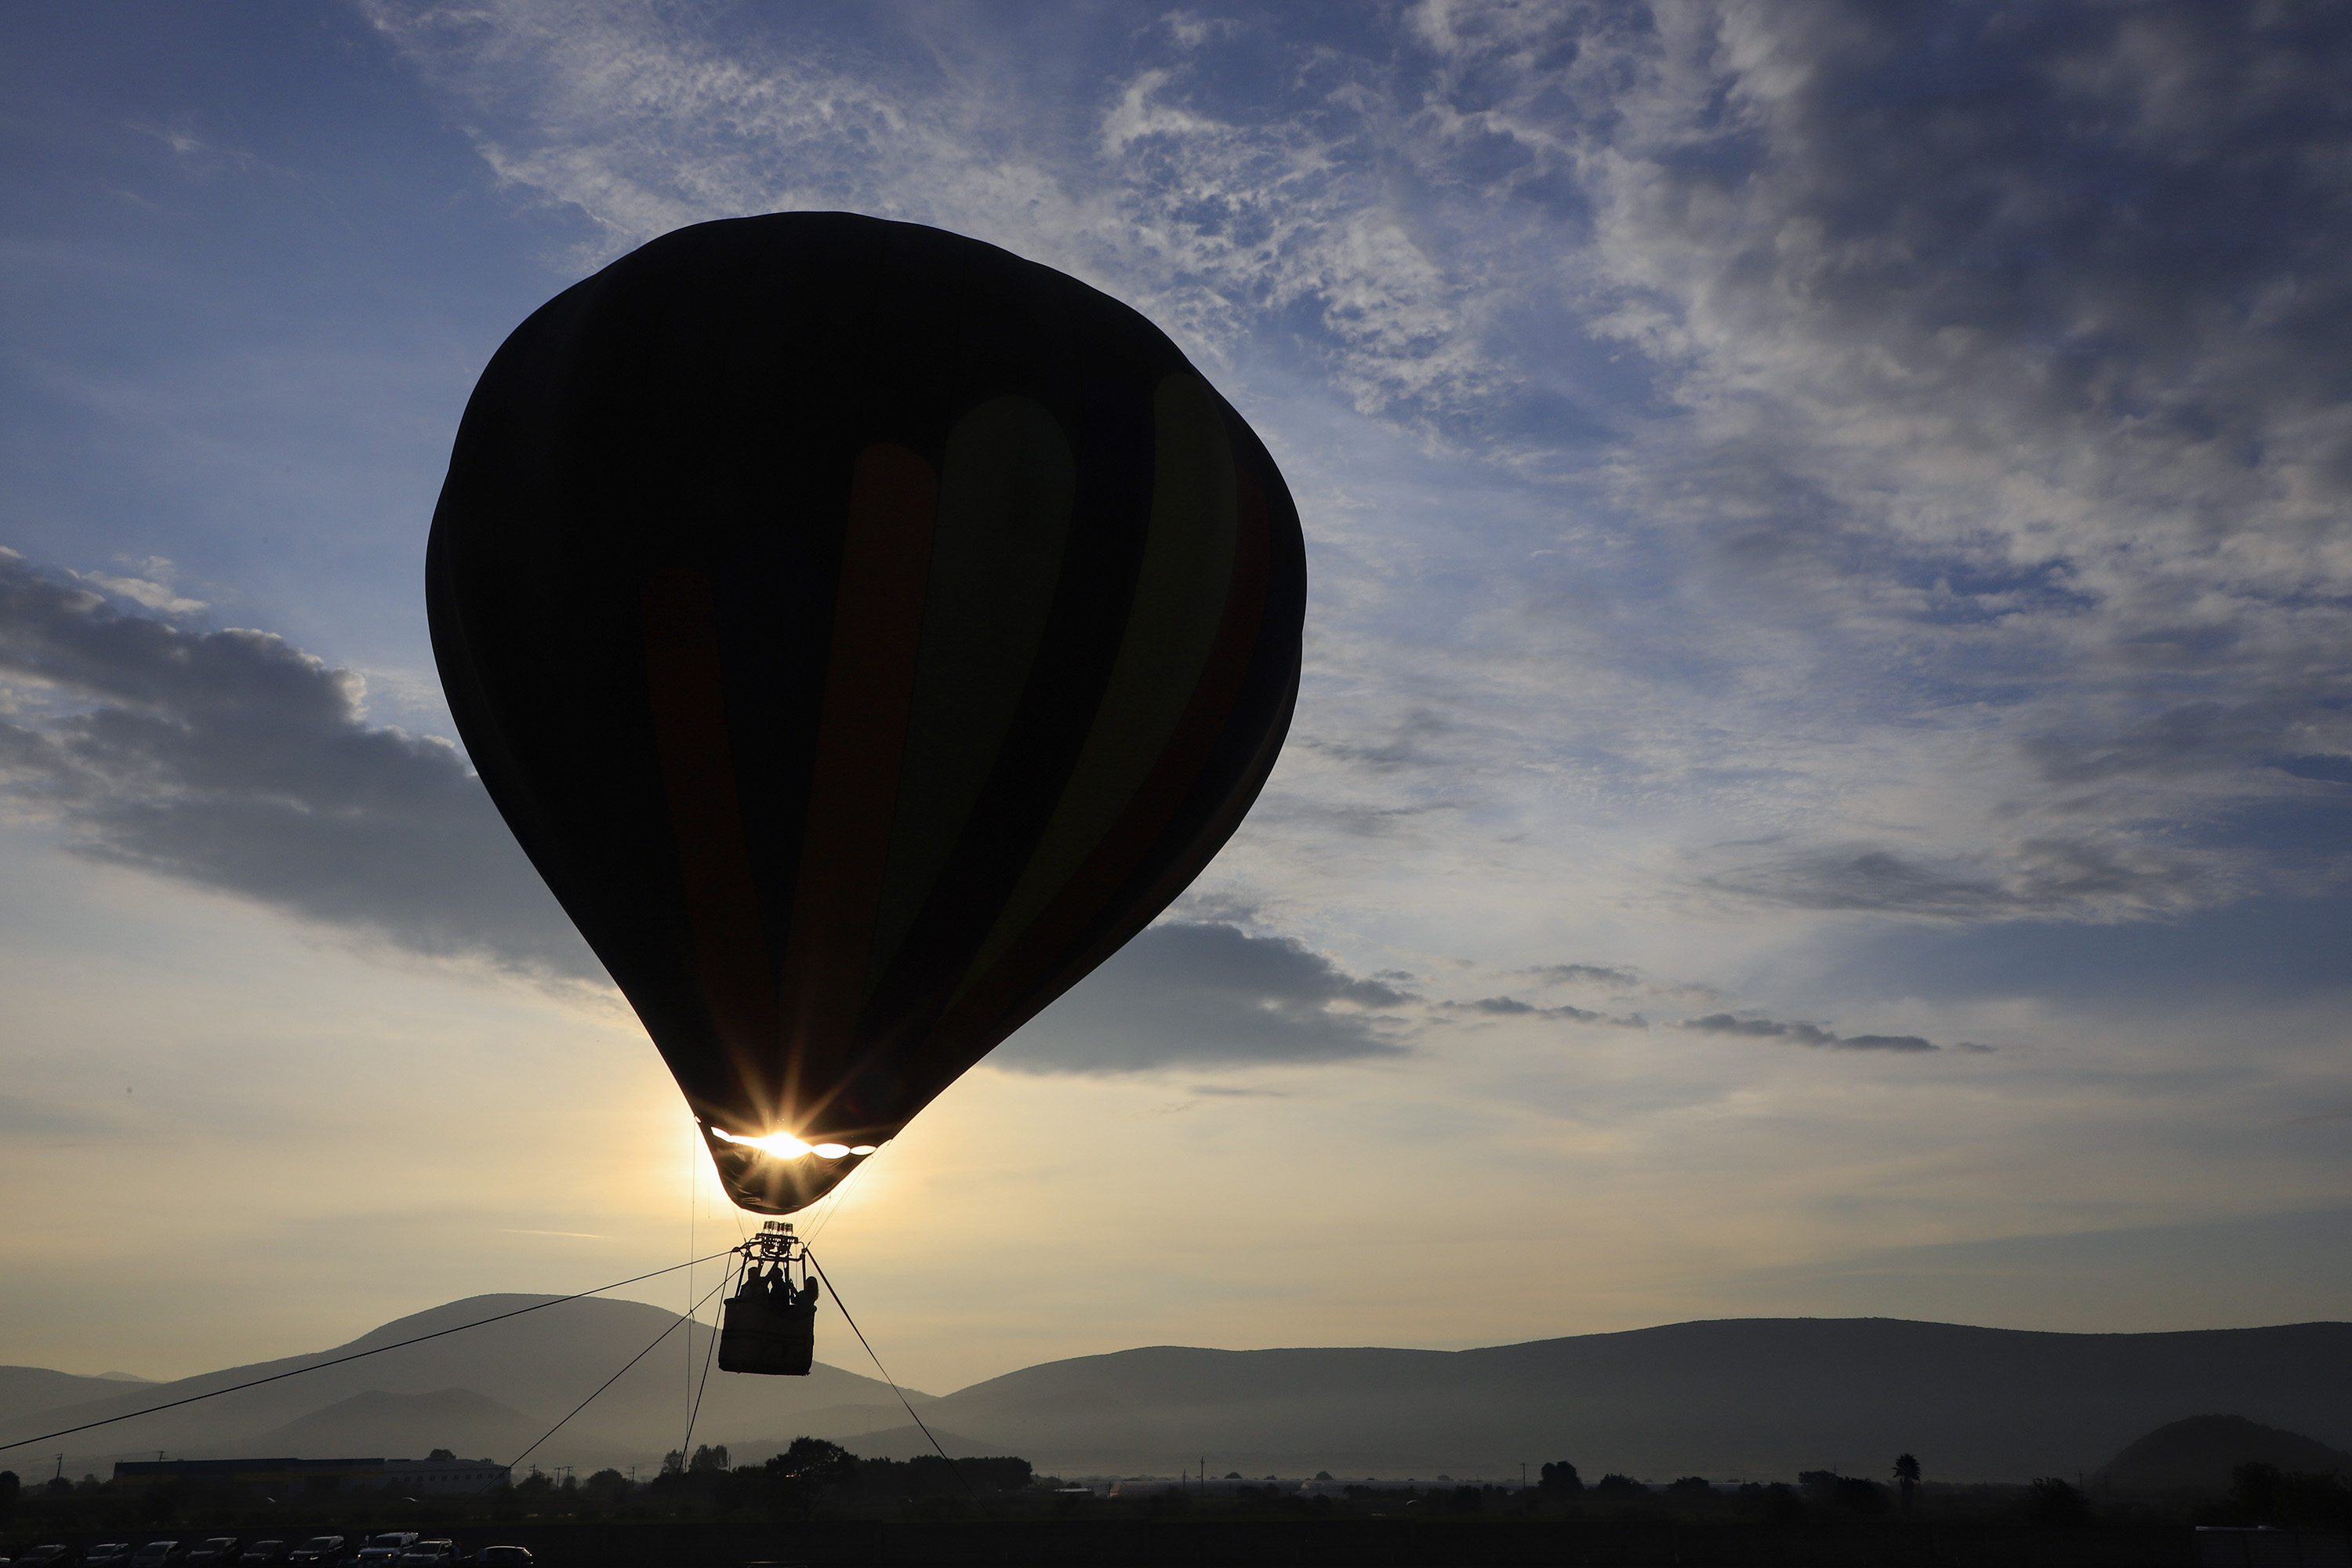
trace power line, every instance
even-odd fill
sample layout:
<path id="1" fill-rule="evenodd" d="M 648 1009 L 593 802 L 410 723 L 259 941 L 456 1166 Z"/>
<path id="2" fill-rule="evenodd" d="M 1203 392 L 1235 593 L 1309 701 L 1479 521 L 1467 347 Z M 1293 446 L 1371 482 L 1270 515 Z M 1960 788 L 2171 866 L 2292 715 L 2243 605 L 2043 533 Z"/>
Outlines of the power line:
<path id="1" fill-rule="evenodd" d="M 636 1277 L 440 1331 L 261 1378 L 114 1416 L 0 1445 L 0 1451 L 47 1441 L 60 1436 L 174 1408 L 361 1359 L 602 1293 L 728 1255 L 721 1253 L 658 1269 Z"/>

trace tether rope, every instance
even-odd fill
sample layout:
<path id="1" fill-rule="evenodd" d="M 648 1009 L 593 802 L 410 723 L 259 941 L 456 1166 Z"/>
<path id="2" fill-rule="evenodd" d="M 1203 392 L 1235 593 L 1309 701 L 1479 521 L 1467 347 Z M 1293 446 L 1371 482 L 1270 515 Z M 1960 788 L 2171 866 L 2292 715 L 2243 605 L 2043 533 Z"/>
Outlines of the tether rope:
<path id="1" fill-rule="evenodd" d="M 511 1481 L 511 1469 L 531 1452 L 541 1446 L 635 1364 L 655 1349 L 682 1323 L 694 1321 L 693 1315 L 725 1286 L 727 1280 L 723 1277 L 720 1283 L 693 1305 L 688 1313 L 676 1318 L 652 1341 L 569 1413 L 551 1426 L 507 1466 Z M 681 1469 L 685 1462 L 682 1457 Z"/>
<path id="2" fill-rule="evenodd" d="M 908 1400 L 903 1391 L 887 1372 L 849 1312 L 840 1294 L 814 1256 L 803 1244 L 803 1254 L 820 1279 L 885 1381 L 890 1386 L 913 1421 L 968 1492 L 976 1492 Z"/>
<path id="3" fill-rule="evenodd" d="M 6 1443 L 0 1443 L 0 1450 L 42 1443 L 68 1435 L 174 1408 L 361 1359 L 592 1296 L 727 1256 L 721 1253 L 658 1269 L 636 1277 L 484 1319 L 265 1377 L 114 1416 Z"/>

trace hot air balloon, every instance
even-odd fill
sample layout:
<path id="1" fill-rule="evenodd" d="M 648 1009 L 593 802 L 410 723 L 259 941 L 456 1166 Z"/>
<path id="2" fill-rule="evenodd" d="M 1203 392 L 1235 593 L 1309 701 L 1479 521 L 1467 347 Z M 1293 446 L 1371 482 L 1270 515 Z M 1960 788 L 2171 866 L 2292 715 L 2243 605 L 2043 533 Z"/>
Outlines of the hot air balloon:
<path id="1" fill-rule="evenodd" d="M 459 731 L 504 820 L 645 1024 L 684 1094 L 730 1197 L 748 1211 L 785 1215 L 818 1200 L 964 1071 L 1153 920 L 1231 836 L 1270 772 L 1296 701 L 1306 590 L 1297 510 L 1264 445 L 1165 336 L 1136 311 L 1056 271 L 945 231 L 843 214 L 788 214 L 701 224 L 662 237 L 559 295 L 507 339 L 465 411 L 428 545 L 428 607 L 435 654 Z"/>

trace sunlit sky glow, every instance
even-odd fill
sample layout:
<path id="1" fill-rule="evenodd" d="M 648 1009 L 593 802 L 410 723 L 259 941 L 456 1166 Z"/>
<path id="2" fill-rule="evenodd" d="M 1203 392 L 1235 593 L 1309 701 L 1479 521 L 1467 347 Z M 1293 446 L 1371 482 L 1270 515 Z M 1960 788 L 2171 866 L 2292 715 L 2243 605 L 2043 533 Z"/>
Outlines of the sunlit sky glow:
<path id="1" fill-rule="evenodd" d="M 744 1234 L 653 1050 L 487 807 L 441 702 L 422 618 L 421 550 L 457 413 L 504 332 L 569 281 L 677 225 L 751 212 L 838 208 L 943 226 L 1074 273 L 1160 322 L 1266 437 L 1300 501 L 1312 572 L 1306 684 L 1288 751 L 1247 826 L 1171 914 L 955 1088 L 803 1223 L 894 1371 L 937 1393 L 1040 1360 L 1149 1343 L 1474 1345 L 1712 1316 L 1874 1313 L 2091 1331 L 2336 1318 L 2352 1274 L 2346 875 L 2352 850 L 2352 258 L 2343 16 L 2320 6 L 1446 4 L 1176 9 L 1100 5 L 96 4 L 0 18 L 8 278 L 0 483 L 0 1362 L 167 1376 L 336 1343 L 395 1315 L 477 1291 L 580 1289 Z"/>

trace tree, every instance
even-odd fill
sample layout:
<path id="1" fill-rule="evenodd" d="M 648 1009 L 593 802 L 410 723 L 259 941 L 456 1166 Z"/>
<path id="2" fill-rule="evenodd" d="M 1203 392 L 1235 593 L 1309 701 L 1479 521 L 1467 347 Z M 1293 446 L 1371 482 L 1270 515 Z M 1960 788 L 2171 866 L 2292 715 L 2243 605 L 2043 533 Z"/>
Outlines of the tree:
<path id="1" fill-rule="evenodd" d="M 1711 1500 L 1714 1494 L 1713 1484 L 1705 1478 L 1696 1476 L 1685 1476 L 1672 1482 L 1667 1489 L 1668 1495 L 1684 1500 L 1703 1501 Z"/>
<path id="2" fill-rule="evenodd" d="M 772 1498 L 776 1507 L 794 1509 L 805 1512 L 830 1493 L 848 1486 L 856 1477 L 859 1462 L 856 1457 L 836 1444 L 817 1437 L 797 1436 L 785 1450 L 771 1458 L 764 1468 Z"/>
<path id="3" fill-rule="evenodd" d="M 730 1469 L 729 1452 L 725 1445 L 698 1447 L 688 1468 L 690 1474 Z"/>
<path id="4" fill-rule="evenodd" d="M 590 1495 L 608 1500 L 616 1500 L 626 1495 L 631 1489 L 631 1483 L 622 1472 L 615 1468 L 607 1468 L 593 1473 L 584 1483 L 584 1489 Z"/>
<path id="5" fill-rule="evenodd" d="M 1920 1482 L 1922 1472 L 1919 1461 L 1911 1454 L 1906 1452 L 1896 1456 L 1892 1472 L 1898 1484 L 1901 1506 L 1906 1513 L 1911 1510 L 1915 1494 Z"/>
<path id="6" fill-rule="evenodd" d="M 1555 1496 L 1572 1496 L 1582 1493 L 1584 1487 L 1573 1464 L 1564 1460 L 1542 1465 L 1539 1473 L 1539 1491 Z"/>
<path id="7" fill-rule="evenodd" d="M 1642 1481 L 1622 1474 L 1612 1472 L 1604 1475 L 1593 1489 L 1597 1496 L 1614 1500 L 1637 1500 L 1649 1499 L 1649 1489 Z"/>
<path id="8" fill-rule="evenodd" d="M 456 1458 L 453 1451 L 447 1448 L 437 1447 L 431 1450 L 427 1456 L 427 1461 L 454 1461 Z"/>
<path id="9" fill-rule="evenodd" d="M 687 1455 L 681 1450 L 670 1450 L 665 1454 L 660 1469 L 660 1475 L 666 1477 L 685 1474 L 687 1466 Z"/>

